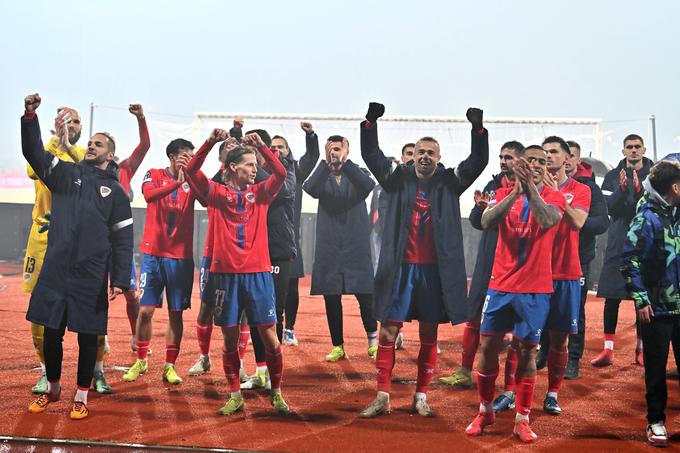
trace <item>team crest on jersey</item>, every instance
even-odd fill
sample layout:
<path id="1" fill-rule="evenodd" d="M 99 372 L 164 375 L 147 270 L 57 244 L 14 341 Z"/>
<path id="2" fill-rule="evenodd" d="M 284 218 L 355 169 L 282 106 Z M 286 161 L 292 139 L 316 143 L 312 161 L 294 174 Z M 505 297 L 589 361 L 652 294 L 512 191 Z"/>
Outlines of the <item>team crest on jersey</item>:
<path id="1" fill-rule="evenodd" d="M 149 171 L 147 171 L 143 179 L 143 183 L 147 182 L 151 182 L 152 180 L 151 176 L 151 172 Z"/>
<path id="2" fill-rule="evenodd" d="M 245 198 L 248 202 L 253 203 L 255 202 L 255 196 L 253 192 L 250 192 L 245 195 Z"/>
<path id="3" fill-rule="evenodd" d="M 493 199 L 495 197 L 496 193 L 496 192 L 492 190 L 488 192 L 490 199 Z"/>
<path id="4" fill-rule="evenodd" d="M 100 195 L 105 198 L 110 195 L 112 191 L 109 187 L 105 186 L 100 186 Z"/>
<path id="5" fill-rule="evenodd" d="M 186 192 L 188 193 L 190 189 L 190 187 L 188 183 L 186 182 L 185 181 L 182 185 L 182 189 Z"/>
<path id="6" fill-rule="evenodd" d="M 570 193 L 566 193 L 565 196 L 567 204 L 571 204 L 572 201 L 574 197 L 574 195 Z"/>

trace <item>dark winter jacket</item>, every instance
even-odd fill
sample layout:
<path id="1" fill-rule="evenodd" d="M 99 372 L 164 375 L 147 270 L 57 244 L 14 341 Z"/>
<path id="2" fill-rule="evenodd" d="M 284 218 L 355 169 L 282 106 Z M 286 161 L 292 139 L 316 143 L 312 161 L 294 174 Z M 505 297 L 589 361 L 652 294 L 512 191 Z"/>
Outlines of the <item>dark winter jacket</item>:
<path id="1" fill-rule="evenodd" d="M 488 286 L 493 266 L 498 236 L 498 228 L 488 229 L 482 229 L 481 218 L 484 210 L 475 204 L 469 216 L 469 221 L 474 228 L 483 232 L 479 243 L 477 257 L 471 281 L 468 299 L 468 317 L 471 319 L 476 318 L 481 312 L 483 304 L 487 294 Z M 490 182 L 485 186 L 484 191 L 488 193 L 493 198 L 496 192 L 499 188 L 508 186 L 508 180 L 504 175 L 500 174 L 494 176 Z"/>
<path id="2" fill-rule="evenodd" d="M 573 177 L 577 181 L 588 186 L 591 191 L 591 201 L 588 216 L 579 234 L 579 253 L 580 261 L 582 266 L 589 263 L 595 258 L 596 252 L 596 236 L 605 233 L 609 227 L 610 223 L 606 202 L 602 191 L 595 181 L 592 168 L 588 163 L 582 163 L 578 165 L 577 170 Z"/>
<path id="3" fill-rule="evenodd" d="M 626 299 L 630 297 L 625 288 L 625 282 L 620 271 L 621 258 L 630 222 L 635 215 L 636 206 L 644 191 L 634 192 L 632 170 L 626 166 L 626 160 L 622 159 L 616 167 L 607 173 L 602 185 L 602 191 L 606 201 L 611 222 L 608 232 L 607 243 L 603 265 L 598 284 L 598 297 L 616 299 Z M 643 166 L 638 173 L 638 177 L 641 183 L 646 178 L 653 163 L 649 158 L 643 158 Z M 627 175 L 627 186 L 625 191 L 621 190 L 619 183 L 619 173 L 624 167 Z"/>
<path id="4" fill-rule="evenodd" d="M 302 191 L 302 186 L 304 182 L 309 176 L 315 167 L 320 154 L 319 149 L 318 136 L 313 132 L 310 134 L 306 134 L 306 150 L 304 155 L 297 161 L 294 160 L 296 180 L 295 198 L 294 207 L 294 224 L 295 242 L 297 251 L 297 255 L 293 262 L 291 272 L 291 278 L 300 278 L 304 276 L 304 265 L 300 240 L 300 228 L 303 192 Z"/>
<path id="5" fill-rule="evenodd" d="M 294 161 L 291 154 L 287 157 L 279 156 L 279 159 L 286 169 L 287 175 L 283 185 L 268 210 L 267 217 L 268 240 L 270 259 L 273 262 L 293 260 L 298 252 L 295 246 L 295 237 L 293 220 L 294 214 L 294 206 L 296 179 Z M 258 167 L 255 183 L 260 182 L 270 176 L 269 172 L 262 168 Z"/>
<path id="6" fill-rule="evenodd" d="M 467 299 L 467 288 L 459 197 L 475 180 L 482 173 L 488 162 L 488 134 L 486 130 L 472 132 L 471 154 L 455 169 L 439 165 L 429 180 L 433 234 L 442 287 L 442 293 L 447 317 L 454 325 L 468 320 Z M 395 280 L 402 264 L 411 222 L 411 214 L 416 201 L 419 180 L 416 175 L 414 165 L 401 165 L 392 170 L 392 164 L 379 148 L 377 126 L 368 127 L 366 122 L 361 123 L 361 147 L 363 159 L 387 195 L 388 205 L 384 218 L 382 242 L 377 272 L 375 278 L 375 319 L 385 322 L 392 306 Z"/>
<path id="7" fill-rule="evenodd" d="M 680 316 L 680 258 L 678 254 L 680 239 L 680 218 L 679 211 L 665 201 L 646 180 L 644 184 L 646 192 L 636 215 L 631 222 L 622 257 L 621 270 L 626 282 L 626 288 L 638 309 L 651 305 L 655 316 Z"/>
<path id="8" fill-rule="evenodd" d="M 348 159 L 342 166 L 340 184 L 336 180 L 325 160 L 321 160 L 309 178 L 303 185 L 304 190 L 312 197 L 319 200 L 316 227 L 316 245 L 312 276 L 311 295 L 373 294 L 373 274 L 369 242 L 370 224 L 365 201 L 375 184 L 367 172 Z"/>
<path id="9" fill-rule="evenodd" d="M 32 293 L 26 320 L 54 329 L 59 328 L 64 318 L 69 331 L 81 333 L 103 335 L 107 333 L 108 311 L 107 289 L 109 285 L 127 290 L 130 282 L 133 242 L 132 217 L 129 198 L 117 179 L 114 166 L 102 170 L 84 161 L 76 164 L 60 160 L 44 150 L 37 116 L 30 119 L 24 117 L 21 122 L 22 150 L 27 161 L 52 193 L 52 204 L 50 230 L 45 258 L 38 282 Z"/>

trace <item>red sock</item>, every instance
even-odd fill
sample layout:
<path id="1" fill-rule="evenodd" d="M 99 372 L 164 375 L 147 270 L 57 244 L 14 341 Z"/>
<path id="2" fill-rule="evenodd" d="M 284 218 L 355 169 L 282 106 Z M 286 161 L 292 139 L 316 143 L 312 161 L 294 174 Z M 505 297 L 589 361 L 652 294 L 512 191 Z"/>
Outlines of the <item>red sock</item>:
<path id="1" fill-rule="evenodd" d="M 147 358 L 149 346 L 150 344 L 150 340 L 142 340 L 138 339 L 136 340 L 137 350 L 137 358 L 140 360 L 144 360 Z"/>
<path id="2" fill-rule="evenodd" d="M 427 393 L 429 385 L 434 375 L 437 361 L 437 341 L 435 335 L 427 335 L 420 333 L 420 349 L 418 357 L 418 370 L 416 392 Z"/>
<path id="3" fill-rule="evenodd" d="M 196 328 L 199 347 L 201 354 L 206 356 L 209 354 L 211 338 L 213 327 L 212 323 L 204 325 L 197 323 Z"/>
<path id="4" fill-rule="evenodd" d="M 391 379 L 392 373 L 395 363 L 395 342 L 384 342 L 380 339 L 376 358 L 377 390 L 380 391 L 389 393 L 391 389 Z"/>
<path id="5" fill-rule="evenodd" d="M 517 349 L 518 345 L 517 341 L 513 339 L 511 344 L 507 351 L 505 367 L 504 381 L 505 387 L 505 391 L 514 391 L 516 381 L 515 376 L 518 364 Z"/>
<path id="6" fill-rule="evenodd" d="M 179 352 L 179 345 L 171 344 L 166 344 L 166 363 L 169 363 L 174 365 L 178 356 Z"/>
<path id="7" fill-rule="evenodd" d="M 239 378 L 240 362 L 238 351 L 238 349 L 228 352 L 223 348 L 223 368 L 227 381 L 228 387 L 230 392 L 236 392 L 240 391 L 240 382 Z"/>
<path id="8" fill-rule="evenodd" d="M 279 345 L 277 349 L 273 351 L 265 350 L 266 364 L 269 372 L 271 383 L 271 389 L 280 389 L 281 385 L 283 370 L 283 359 L 281 346 Z"/>
<path id="9" fill-rule="evenodd" d="M 246 325 L 240 327 L 238 350 L 239 357 L 241 361 L 244 359 L 245 354 L 247 345 L 250 338 L 250 325 Z"/>
<path id="10" fill-rule="evenodd" d="M 462 341 L 462 367 L 468 370 L 473 370 L 474 360 L 480 341 L 480 327 L 478 323 L 476 324 L 470 321 L 465 323 Z"/>
<path id="11" fill-rule="evenodd" d="M 551 347 L 548 353 L 547 361 L 548 371 L 548 392 L 558 392 L 561 386 L 564 376 L 568 359 L 568 351 L 566 347 L 561 351 L 556 350 Z"/>
<path id="12" fill-rule="evenodd" d="M 478 395 L 481 403 L 485 405 L 490 405 L 494 399 L 495 387 L 495 382 L 498 375 L 498 367 L 494 370 L 477 370 Z"/>
<path id="13" fill-rule="evenodd" d="M 521 377 L 517 379 L 516 386 L 516 412 L 519 414 L 528 416 L 530 412 L 533 399 L 535 382 L 535 376 L 533 377 Z"/>
<path id="14" fill-rule="evenodd" d="M 136 326 L 138 309 L 136 305 L 138 304 L 136 297 L 132 297 L 126 293 L 126 312 L 130 326 L 132 335 L 136 335 Z"/>

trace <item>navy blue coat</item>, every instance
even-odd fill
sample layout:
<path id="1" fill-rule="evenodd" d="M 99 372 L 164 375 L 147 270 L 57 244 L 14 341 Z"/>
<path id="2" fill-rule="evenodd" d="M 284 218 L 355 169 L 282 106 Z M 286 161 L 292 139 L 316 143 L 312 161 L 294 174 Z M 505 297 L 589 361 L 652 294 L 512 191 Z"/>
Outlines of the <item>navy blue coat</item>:
<path id="1" fill-rule="evenodd" d="M 644 193 L 642 189 L 636 193 L 632 186 L 632 170 L 626 166 L 626 160 L 622 159 L 617 166 L 606 174 L 602 186 L 602 191 L 606 201 L 611 223 L 608 232 L 607 243 L 603 265 L 599 279 L 597 296 L 602 298 L 621 299 L 631 299 L 625 287 L 625 281 L 620 271 L 621 260 L 630 222 L 635 215 L 637 203 Z M 640 184 L 646 178 L 653 163 L 649 158 L 643 158 L 643 167 L 638 173 Z M 625 167 L 628 182 L 626 190 L 622 191 L 619 185 L 619 172 Z"/>
<path id="2" fill-rule="evenodd" d="M 370 232 L 370 223 L 365 201 L 375 184 L 367 172 L 348 159 L 342 167 L 340 185 L 336 181 L 336 176 L 332 174 L 326 160 L 321 160 L 309 178 L 303 185 L 304 190 L 312 197 L 319 200 L 316 224 L 316 244 L 311 289 L 311 295 L 373 294 L 373 270 L 371 259 L 369 238 Z"/>
<path id="3" fill-rule="evenodd" d="M 103 335 L 107 333 L 108 311 L 107 289 L 110 275 L 110 286 L 127 290 L 129 286 L 133 248 L 132 215 L 128 196 L 118 181 L 114 165 L 102 170 L 85 162 L 75 163 L 62 161 L 44 150 L 37 117 L 30 119 L 21 118 L 22 153 L 52 194 L 51 222 L 45 259 L 37 284 L 32 293 L 26 320 L 57 330 L 66 317 L 68 330 L 79 333 Z"/>
<path id="4" fill-rule="evenodd" d="M 448 319 L 455 325 L 468 320 L 467 299 L 467 280 L 465 268 L 459 197 L 475 180 L 487 165 L 489 152 L 487 131 L 471 131 L 472 137 L 471 154 L 456 168 L 445 168 L 440 164 L 430 179 L 429 188 L 430 194 L 433 232 L 442 287 L 442 295 Z M 395 280 L 403 259 L 411 222 L 411 213 L 416 201 L 418 182 L 414 165 L 399 165 L 393 171 L 391 162 L 379 148 L 377 126 L 366 128 L 366 121 L 361 123 L 361 147 L 362 157 L 387 196 L 387 209 L 384 216 L 383 233 L 378 268 L 375 278 L 374 311 L 376 318 L 384 323 L 392 306 Z"/>

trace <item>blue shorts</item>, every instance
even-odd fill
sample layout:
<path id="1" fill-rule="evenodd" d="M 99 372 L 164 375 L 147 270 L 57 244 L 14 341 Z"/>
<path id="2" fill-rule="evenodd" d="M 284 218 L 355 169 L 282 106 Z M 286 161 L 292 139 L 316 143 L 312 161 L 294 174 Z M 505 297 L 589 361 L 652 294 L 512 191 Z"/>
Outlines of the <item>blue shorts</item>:
<path id="1" fill-rule="evenodd" d="M 574 334 L 578 333 L 578 323 L 581 293 L 580 280 L 554 280 L 553 285 L 554 291 L 550 300 L 550 310 L 545 329 L 553 331 Z"/>
<path id="2" fill-rule="evenodd" d="M 164 288 L 168 301 L 168 309 L 172 311 L 181 311 L 191 307 L 191 296 L 193 287 L 194 269 L 193 259 L 177 259 L 160 257 L 144 254 L 140 268 L 140 305 L 145 306 L 162 307 Z"/>
<path id="3" fill-rule="evenodd" d="M 512 331 L 515 337 L 532 344 L 538 344 L 547 319 L 550 308 L 550 293 L 510 293 L 497 291 L 489 289 L 483 306 L 480 332 L 487 335 L 504 333 Z"/>
<path id="4" fill-rule="evenodd" d="M 129 291 L 135 291 L 137 288 L 136 264 L 134 258 L 134 253 L 132 257 L 131 270 L 129 287 Z"/>
<path id="5" fill-rule="evenodd" d="M 238 325 L 241 312 L 245 310 L 249 325 L 273 324 L 277 322 L 274 285 L 271 272 L 259 272 L 258 273 L 228 274 L 213 273 L 212 276 L 215 293 L 214 324 L 221 326 L 230 327 Z"/>
<path id="6" fill-rule="evenodd" d="M 443 302 L 439 268 L 437 264 L 418 264 L 402 263 L 395 281 L 392 299 L 392 306 L 387 316 L 387 321 L 394 321 L 399 322 L 415 320 L 431 323 L 444 323 L 448 321 Z"/>
<path id="7" fill-rule="evenodd" d="M 211 278 L 210 270 L 212 259 L 212 257 L 204 256 L 201 261 L 199 277 L 200 300 L 204 302 L 210 301 L 214 301 L 214 291 L 213 278 Z"/>

